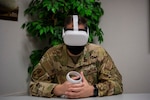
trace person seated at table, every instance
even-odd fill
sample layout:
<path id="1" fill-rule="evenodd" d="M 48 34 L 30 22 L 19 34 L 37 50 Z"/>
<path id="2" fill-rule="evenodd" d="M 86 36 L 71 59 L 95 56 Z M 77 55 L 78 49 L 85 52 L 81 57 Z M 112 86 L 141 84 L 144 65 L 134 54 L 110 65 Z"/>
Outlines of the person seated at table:
<path id="1" fill-rule="evenodd" d="M 65 21 L 62 35 L 64 43 L 61 44 L 53 47 L 49 48 L 45 53 L 38 64 L 36 66 L 32 73 L 31 77 L 31 81 L 29 87 L 29 94 L 33 96 L 50 97 L 48 98 L 55 97 L 59 97 L 64 96 L 67 98 L 80 98 L 108 96 L 112 95 L 121 94 L 123 91 L 122 77 L 120 73 L 114 63 L 111 57 L 105 49 L 101 46 L 96 44 L 90 43 L 88 43 L 89 31 L 87 24 L 87 20 L 85 18 L 78 15 L 69 15 L 66 19 Z M 78 83 L 79 84 L 74 84 L 66 80 L 66 76 L 69 71 L 75 71 L 79 72 L 82 77 L 82 82 Z M 75 76 L 74 79 L 76 78 Z"/>

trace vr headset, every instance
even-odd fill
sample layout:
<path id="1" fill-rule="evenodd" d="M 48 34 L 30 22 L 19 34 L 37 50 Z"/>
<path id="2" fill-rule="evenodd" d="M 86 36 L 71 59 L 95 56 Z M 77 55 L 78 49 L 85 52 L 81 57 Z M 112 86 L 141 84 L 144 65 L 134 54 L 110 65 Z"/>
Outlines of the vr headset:
<path id="1" fill-rule="evenodd" d="M 86 45 L 87 41 L 88 43 L 89 33 L 89 29 L 88 28 L 84 29 L 78 29 L 78 15 L 73 15 L 73 29 L 72 30 L 68 29 L 63 29 L 63 33 L 62 36 L 65 44 L 69 46 L 82 46 Z"/>

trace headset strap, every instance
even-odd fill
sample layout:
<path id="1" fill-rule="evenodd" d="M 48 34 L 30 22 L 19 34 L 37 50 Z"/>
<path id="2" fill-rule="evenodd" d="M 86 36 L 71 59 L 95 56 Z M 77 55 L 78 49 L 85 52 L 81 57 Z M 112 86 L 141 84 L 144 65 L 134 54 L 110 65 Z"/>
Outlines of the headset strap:
<path id="1" fill-rule="evenodd" d="M 73 15 L 73 29 L 77 31 L 78 31 L 78 15 Z"/>

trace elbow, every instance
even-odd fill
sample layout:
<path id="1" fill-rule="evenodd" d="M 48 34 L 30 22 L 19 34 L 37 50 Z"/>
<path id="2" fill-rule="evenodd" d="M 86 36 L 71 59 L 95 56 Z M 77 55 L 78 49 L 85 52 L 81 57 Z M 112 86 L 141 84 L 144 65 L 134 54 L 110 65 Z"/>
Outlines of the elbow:
<path id="1" fill-rule="evenodd" d="M 124 93 L 123 92 L 123 84 L 121 83 L 119 84 L 117 84 L 114 89 L 114 93 L 115 95 L 120 94 Z"/>

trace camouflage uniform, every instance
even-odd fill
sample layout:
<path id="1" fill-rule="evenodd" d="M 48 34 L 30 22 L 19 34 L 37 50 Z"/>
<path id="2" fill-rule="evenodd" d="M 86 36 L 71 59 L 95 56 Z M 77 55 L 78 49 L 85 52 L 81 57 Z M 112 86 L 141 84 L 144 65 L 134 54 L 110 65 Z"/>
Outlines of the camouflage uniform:
<path id="1" fill-rule="evenodd" d="M 109 55 L 101 46 L 89 43 L 85 46 L 85 47 L 83 52 L 79 58 L 77 63 L 73 63 L 73 62 L 69 55 L 67 54 L 66 49 L 66 45 L 62 44 L 51 48 L 45 53 L 40 61 L 35 68 L 32 73 L 30 85 L 29 90 L 30 95 L 35 96 L 51 97 L 55 96 L 52 91 L 54 87 L 58 84 L 63 84 L 66 80 L 66 74 L 70 71 L 76 71 L 80 72 L 83 71 L 84 75 L 88 82 L 92 85 L 96 84 L 96 86 L 98 89 L 98 96 L 103 96 L 110 95 L 119 94 L 123 92 L 122 77 L 116 67 L 113 61 Z"/>

